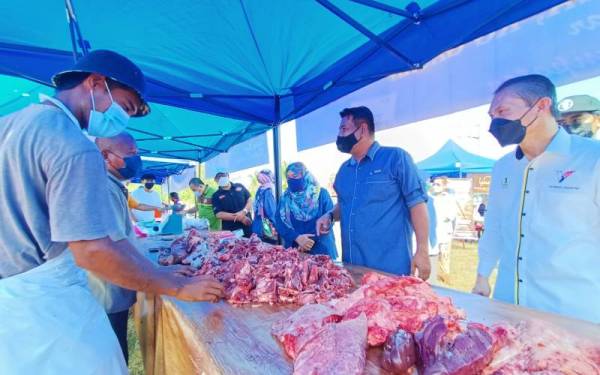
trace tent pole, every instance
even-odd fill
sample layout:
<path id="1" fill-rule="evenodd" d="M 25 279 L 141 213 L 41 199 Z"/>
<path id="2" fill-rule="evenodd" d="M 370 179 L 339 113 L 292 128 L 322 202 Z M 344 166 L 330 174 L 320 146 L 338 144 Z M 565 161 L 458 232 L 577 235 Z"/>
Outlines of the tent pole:
<path id="1" fill-rule="evenodd" d="M 275 113 L 276 123 L 273 124 L 273 146 L 274 164 L 275 186 L 275 195 L 276 201 L 278 204 L 282 193 L 281 169 L 280 134 L 279 124 L 280 114 L 280 98 L 277 94 L 275 97 Z"/>

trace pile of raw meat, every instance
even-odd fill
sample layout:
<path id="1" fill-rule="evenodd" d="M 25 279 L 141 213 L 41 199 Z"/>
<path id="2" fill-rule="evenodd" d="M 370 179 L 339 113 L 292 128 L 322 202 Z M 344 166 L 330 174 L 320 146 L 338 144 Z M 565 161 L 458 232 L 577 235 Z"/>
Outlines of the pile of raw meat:
<path id="1" fill-rule="evenodd" d="M 352 278 L 347 270 L 334 264 L 327 255 L 308 255 L 300 253 L 296 250 L 271 245 L 261 242 L 256 236 L 249 239 L 233 237 L 229 232 L 199 232 L 191 230 L 187 236 L 174 240 L 171 248 L 159 255 L 159 263 L 163 265 L 176 264 L 188 264 L 198 268 L 198 274 L 213 276 L 224 284 L 227 301 L 234 304 L 263 303 L 276 304 L 294 303 L 301 304 L 324 302 L 347 295 L 354 284 Z"/>
<path id="2" fill-rule="evenodd" d="M 564 334 L 530 324 L 485 326 L 477 323 L 466 323 L 464 314 L 453 306 L 450 299 L 438 296 L 427 283 L 412 277 L 389 277 L 370 272 L 364 276 L 360 288 L 348 296 L 322 304 L 305 305 L 287 318 L 274 324 L 271 332 L 282 345 L 287 355 L 294 359 L 294 374 L 362 374 L 365 368 L 367 347 L 383 345 L 382 367 L 394 374 L 410 374 L 417 368 L 420 374 L 470 375 L 474 374 L 499 375 L 532 373 L 549 374 L 599 374 L 600 349 L 569 341 Z"/>

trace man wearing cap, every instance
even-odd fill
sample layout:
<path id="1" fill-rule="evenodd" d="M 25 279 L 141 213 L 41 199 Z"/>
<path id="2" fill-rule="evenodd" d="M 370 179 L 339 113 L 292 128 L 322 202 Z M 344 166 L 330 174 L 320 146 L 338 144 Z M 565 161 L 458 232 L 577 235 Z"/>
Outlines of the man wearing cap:
<path id="1" fill-rule="evenodd" d="M 206 218 L 209 222 L 209 229 L 216 231 L 221 230 L 221 220 L 216 217 L 213 210 L 212 197 L 217 190 L 211 186 L 205 183 L 199 178 L 196 177 L 189 180 L 189 188 L 193 191 L 195 198 L 196 206 L 186 211 L 188 213 L 195 213 L 200 218 Z"/>
<path id="2" fill-rule="evenodd" d="M 0 118 L 0 199 L 5 207 L 0 213 L 0 343 L 0 374 L 68 373 L 87 374 L 127 374 L 127 367 L 106 315 L 87 287 L 85 274 L 77 265 L 114 284 L 133 290 L 168 295 L 187 300 L 217 300 L 222 294 L 222 285 L 212 279 L 184 277 L 156 266 L 135 250 L 127 239 L 115 241 L 109 236 L 117 231 L 107 203 L 109 196 L 104 160 L 97 148 L 87 137 L 111 137 L 123 132 L 130 116 L 143 116 L 150 111 L 144 99 L 144 76 L 137 66 L 121 55 L 108 51 L 94 51 L 79 60 L 74 67 L 53 77 L 57 90 L 55 97 L 43 97 L 41 102 Z M 27 206 L 17 203 L 27 201 Z"/>
<path id="3" fill-rule="evenodd" d="M 600 143 L 587 138 L 570 135 L 557 125 L 556 92 L 554 84 L 546 77 L 539 75 L 528 75 L 507 80 L 496 90 L 489 111 L 491 119 L 490 131 L 502 146 L 517 145 L 516 150 L 499 159 L 493 168 L 490 192 L 486 215 L 486 227 L 479 244 L 479 260 L 477 281 L 473 293 L 490 296 L 489 275 L 498 266 L 498 274 L 493 297 L 503 301 L 600 323 L 600 275 L 598 268 L 600 259 Z"/>
<path id="4" fill-rule="evenodd" d="M 222 229 L 230 231 L 242 230 L 245 237 L 250 237 L 252 233 L 251 226 L 252 222 L 250 214 L 252 203 L 251 197 L 249 192 L 242 184 L 236 183 L 231 183 L 229 179 L 229 174 L 224 172 L 216 173 L 215 180 L 220 188 L 215 192 L 212 197 L 213 210 L 216 217 L 222 221 Z"/>
<path id="5" fill-rule="evenodd" d="M 375 141 L 375 124 L 372 112 L 366 106 L 342 109 L 338 136 L 336 142 L 339 151 L 350 154 L 351 158 L 342 164 L 335 178 L 334 187 L 338 197 L 338 202 L 331 211 L 317 220 L 316 234 L 320 235 L 329 231 L 334 219 L 341 222 L 342 256 L 344 262 L 373 268 L 395 274 L 403 275 L 414 274 L 425 280 L 429 277 L 431 268 L 429 259 L 427 199 L 427 195 L 412 158 L 406 151 L 395 147 L 384 147 Z M 416 237 L 416 250 L 413 256 L 412 245 L 413 230 Z"/>
<path id="6" fill-rule="evenodd" d="M 600 109 L 600 101 L 594 97 L 587 95 L 577 95 L 564 98 L 559 102 L 558 109 L 560 113 L 559 124 L 569 133 L 595 139 L 600 139 Z"/>

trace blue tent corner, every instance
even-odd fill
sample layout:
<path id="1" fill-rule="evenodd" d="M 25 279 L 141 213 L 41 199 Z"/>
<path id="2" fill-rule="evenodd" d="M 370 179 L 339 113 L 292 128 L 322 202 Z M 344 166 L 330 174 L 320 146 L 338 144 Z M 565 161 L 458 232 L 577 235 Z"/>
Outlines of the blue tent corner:
<path id="1" fill-rule="evenodd" d="M 468 152 L 453 141 L 449 139 L 434 155 L 416 164 L 419 170 L 425 172 L 431 176 L 445 175 L 451 177 L 469 173 L 490 173 L 495 162 L 495 160 L 487 158 Z"/>

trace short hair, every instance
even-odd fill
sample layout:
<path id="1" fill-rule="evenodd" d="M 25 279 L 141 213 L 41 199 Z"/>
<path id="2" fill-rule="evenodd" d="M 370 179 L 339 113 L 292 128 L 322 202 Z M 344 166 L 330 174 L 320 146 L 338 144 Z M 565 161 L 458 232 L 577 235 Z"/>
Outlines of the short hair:
<path id="1" fill-rule="evenodd" d="M 171 198 L 179 197 L 177 192 L 172 192 L 169 194 Z"/>
<path id="2" fill-rule="evenodd" d="M 550 79 L 542 75 L 536 74 L 531 74 L 531 75 L 519 76 L 508 80 L 503 83 L 495 90 L 494 95 L 496 95 L 502 91 L 509 89 L 517 96 L 526 102 L 529 106 L 533 106 L 538 100 L 544 97 L 548 97 L 552 100 L 551 109 L 551 113 L 555 118 L 559 118 L 559 112 L 557 108 L 557 102 L 556 87 Z"/>
<path id="3" fill-rule="evenodd" d="M 341 118 L 348 116 L 352 116 L 354 121 L 363 121 L 367 123 L 369 132 L 370 134 L 374 134 L 375 130 L 374 118 L 372 112 L 368 107 L 364 106 L 360 106 L 358 107 L 345 108 L 339 113 Z"/>
<path id="4" fill-rule="evenodd" d="M 141 176 L 141 180 L 156 180 L 156 179 L 155 175 L 150 173 L 146 173 Z"/>
<path id="5" fill-rule="evenodd" d="M 196 185 L 201 186 L 205 185 L 203 181 L 199 178 L 195 177 L 191 179 L 190 178 L 189 185 Z"/>
<path id="6" fill-rule="evenodd" d="M 227 176 L 229 174 L 226 172 L 220 171 L 222 172 L 218 172 L 215 176 L 214 179 L 216 180 L 221 177 L 223 176 Z"/>

